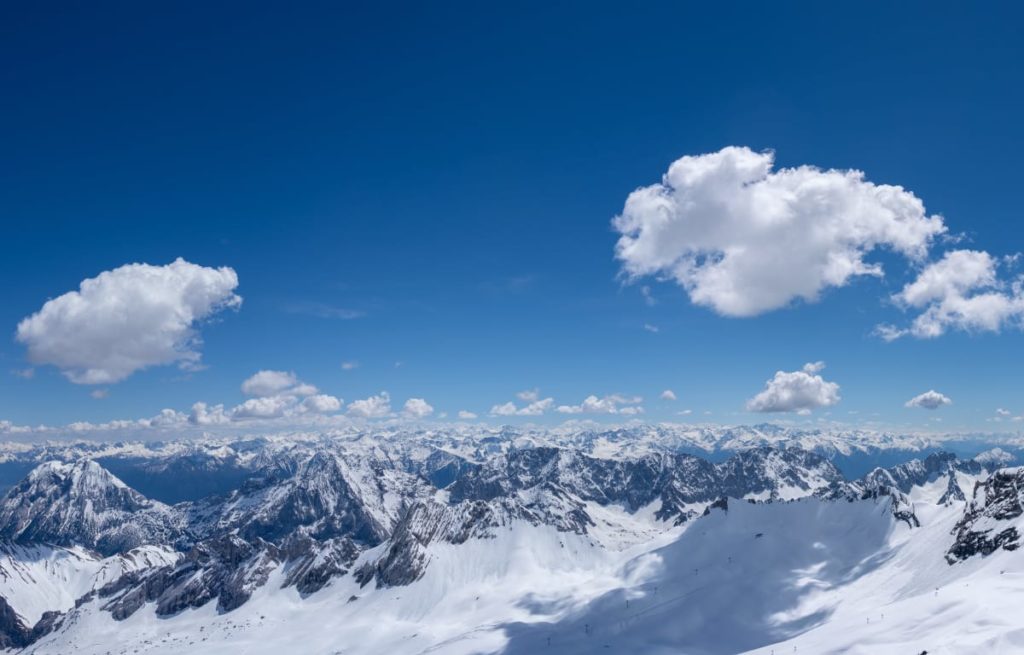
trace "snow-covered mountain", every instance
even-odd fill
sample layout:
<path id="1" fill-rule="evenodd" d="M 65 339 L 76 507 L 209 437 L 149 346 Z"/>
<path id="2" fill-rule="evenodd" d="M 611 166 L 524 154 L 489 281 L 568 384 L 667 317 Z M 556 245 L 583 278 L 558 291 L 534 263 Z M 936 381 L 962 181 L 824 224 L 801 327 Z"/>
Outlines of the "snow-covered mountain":
<path id="1" fill-rule="evenodd" d="M 442 485 L 452 481 L 466 462 L 480 463 L 496 455 L 532 447 L 566 448 L 600 459 L 638 459 L 646 455 L 691 454 L 717 463 L 736 453 L 758 447 L 795 448 L 819 454 L 833 462 L 847 477 L 860 477 L 876 467 L 884 468 L 942 450 L 971 458 L 989 448 L 987 456 L 1002 465 L 1011 463 L 1024 452 L 1024 437 L 1018 434 L 927 434 L 829 428 L 798 428 L 769 424 L 731 426 L 660 423 L 605 428 L 569 427 L 546 429 L 455 424 L 416 429 L 400 426 L 382 426 L 372 431 L 355 429 L 228 437 L 207 436 L 201 439 L 154 442 L 55 441 L 38 444 L 0 442 L 0 492 L 21 480 L 28 471 L 42 463 L 52 461 L 71 463 L 84 459 L 95 461 L 144 495 L 169 504 L 230 492 L 255 473 L 276 466 L 284 471 L 309 457 L 316 449 L 344 444 L 346 451 L 390 460 L 397 467 Z"/>
<path id="2" fill-rule="evenodd" d="M 804 449 L 796 442 L 727 437 L 748 445 L 702 457 L 680 448 L 678 431 L 655 426 L 607 433 L 576 433 L 560 442 L 553 433 L 512 431 L 469 435 L 460 430 L 284 436 L 223 443 L 94 446 L 94 460 L 81 445 L 19 451 L 62 455 L 37 465 L 0 500 L 0 646 L 32 653 L 181 652 L 291 652 L 297 639 L 309 653 L 377 653 L 594 652 L 735 653 L 816 644 L 809 652 L 835 652 L 819 637 L 842 625 L 842 644 L 854 637 L 853 616 L 869 624 L 876 610 L 890 618 L 869 652 L 975 652 L 953 641 L 916 641 L 905 617 L 917 617 L 935 589 L 991 572 L 990 562 L 1013 571 L 1021 521 L 1020 469 L 1006 469 L 1009 451 L 990 452 L 972 460 L 934 451 L 851 480 L 843 475 L 826 448 Z M 122 466 L 143 461 L 146 470 L 231 477 L 223 492 L 166 505 L 130 487 L 99 462 Z M 1024 586 L 1003 575 L 991 593 L 1010 603 Z M 1006 632 L 997 624 L 984 637 L 1000 644 Z M 784 434 L 761 425 L 761 435 Z"/>
<path id="3" fill-rule="evenodd" d="M 0 502 L 0 538 L 19 543 L 45 543 L 66 546 L 81 545 L 109 555 L 147 544 L 169 544 L 177 538 L 182 528 L 181 517 L 171 508 L 142 496 L 93 461 L 81 460 L 74 463 L 48 462 L 37 467 Z"/>

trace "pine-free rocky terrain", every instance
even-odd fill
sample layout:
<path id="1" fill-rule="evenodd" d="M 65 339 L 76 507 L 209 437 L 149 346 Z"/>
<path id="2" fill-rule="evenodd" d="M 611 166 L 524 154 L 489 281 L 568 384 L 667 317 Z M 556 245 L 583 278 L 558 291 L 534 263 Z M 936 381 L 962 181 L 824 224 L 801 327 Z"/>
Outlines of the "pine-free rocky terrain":
<path id="1" fill-rule="evenodd" d="M 1024 520 L 1024 469 L 1013 468 L 1020 451 L 1016 441 L 794 430 L 771 425 L 731 428 L 636 425 L 617 429 L 516 430 L 460 426 L 419 430 L 394 428 L 144 443 L 74 442 L 0 445 L 0 482 L 7 488 L 0 504 L 0 647 L 22 653 L 596 653 L 963 653 L 1024 651 L 1024 628 L 1015 609 L 1024 597 L 1024 553 L 1019 549 Z"/>

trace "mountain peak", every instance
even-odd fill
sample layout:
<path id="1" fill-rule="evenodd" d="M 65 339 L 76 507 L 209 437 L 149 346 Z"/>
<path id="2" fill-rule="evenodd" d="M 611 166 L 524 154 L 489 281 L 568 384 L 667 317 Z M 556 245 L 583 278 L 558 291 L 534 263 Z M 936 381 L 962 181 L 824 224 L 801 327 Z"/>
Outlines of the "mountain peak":
<path id="1" fill-rule="evenodd" d="M 0 503 L 0 536 L 18 542 L 40 542 L 66 546 L 81 545 L 111 554 L 145 543 L 165 543 L 164 536 L 172 532 L 173 512 L 163 504 L 147 499 L 94 461 L 83 459 L 72 463 L 47 462 L 38 466 L 8 492 Z"/>

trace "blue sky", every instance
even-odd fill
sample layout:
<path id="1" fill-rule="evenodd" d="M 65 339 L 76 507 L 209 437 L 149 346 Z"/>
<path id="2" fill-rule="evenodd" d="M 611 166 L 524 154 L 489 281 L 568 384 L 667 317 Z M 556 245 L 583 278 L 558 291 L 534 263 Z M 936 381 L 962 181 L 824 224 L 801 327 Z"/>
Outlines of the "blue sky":
<path id="1" fill-rule="evenodd" d="M 499 9 L 479 4 L 362 6 L 217 3 L 215 7 L 138 5 L 8 7 L 0 24 L 0 71 L 5 98 L 0 107 L 4 290 L 0 319 L 11 337 L 0 341 L 0 420 L 27 425 L 149 417 L 167 408 L 187 413 L 196 401 L 233 407 L 245 401 L 241 383 L 259 370 L 287 371 L 345 404 L 387 390 L 397 413 L 407 398 L 424 398 L 438 414 L 468 410 L 486 419 L 489 409 L 535 387 L 557 407 L 611 394 L 643 397 L 644 419 L 737 422 L 769 420 L 871 422 L 906 428 L 1015 430 L 1011 417 L 1024 413 L 1019 381 L 1022 337 L 1015 314 L 994 330 L 949 328 L 940 338 L 904 337 L 888 343 L 874 333 L 879 324 L 909 325 L 918 313 L 890 298 L 948 250 L 968 249 L 1002 259 L 1023 249 L 1018 196 L 1024 89 L 1019 9 L 909 3 L 824 7 L 747 4 L 718 7 L 664 3 L 635 8 L 565 3 Z M 869 182 L 904 186 L 959 239 L 935 238 L 924 259 L 914 261 L 884 248 L 867 253 L 866 261 L 885 265 L 885 277 L 862 275 L 825 289 L 817 299 L 738 319 L 696 303 L 682 286 L 654 275 L 631 282 L 622 276 L 613 221 L 634 189 L 658 183 L 673 161 L 731 146 L 775 152 L 774 170 L 804 165 L 864 171 Z M 75 384 L 50 362 L 29 362 L 29 348 L 15 337 L 19 322 L 87 279 L 136 261 L 164 267 L 179 257 L 199 266 L 232 268 L 242 305 L 195 323 L 203 367 L 147 366 L 113 383 Z M 810 415 L 750 412 L 745 406 L 777 371 L 795 372 L 819 360 L 842 400 L 811 408 Z M 622 415 L 548 413 L 535 417 L 496 417 L 498 421 L 622 420 Z M 933 411 L 903 406 L 910 398 L 934 388 L 953 401 Z M 1019 269 L 999 264 L 1001 293 L 1008 294 Z M 678 400 L 658 399 L 669 388 Z"/>

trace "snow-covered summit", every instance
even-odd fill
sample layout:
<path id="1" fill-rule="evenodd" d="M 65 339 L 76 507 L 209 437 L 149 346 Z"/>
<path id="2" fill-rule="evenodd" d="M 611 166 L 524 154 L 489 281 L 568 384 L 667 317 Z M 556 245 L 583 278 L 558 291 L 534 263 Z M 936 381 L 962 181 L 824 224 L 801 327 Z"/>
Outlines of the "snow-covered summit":
<path id="1" fill-rule="evenodd" d="M 22 543 L 42 543 L 67 546 L 80 545 L 108 554 L 125 551 L 144 544 L 166 544 L 174 540 L 180 530 L 180 520 L 172 509 L 156 501 L 148 500 L 92 460 L 80 460 L 73 463 L 47 462 L 32 470 L 24 480 L 10 489 L 0 502 L 0 538 Z"/>

